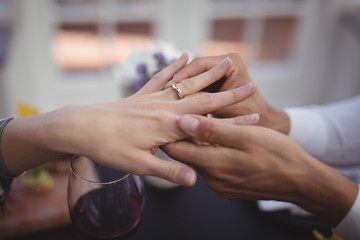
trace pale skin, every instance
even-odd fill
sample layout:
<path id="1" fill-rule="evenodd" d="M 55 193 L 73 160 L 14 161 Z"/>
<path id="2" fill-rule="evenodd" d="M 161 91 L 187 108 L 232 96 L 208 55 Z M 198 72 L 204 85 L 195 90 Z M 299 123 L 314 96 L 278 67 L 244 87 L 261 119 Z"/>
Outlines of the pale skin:
<path id="1" fill-rule="evenodd" d="M 260 117 L 259 126 L 240 126 L 198 116 L 190 115 L 183 116 L 179 121 L 179 126 L 185 133 L 194 138 L 192 142 L 183 141 L 168 144 L 163 148 L 170 156 L 195 167 L 205 179 L 208 184 L 220 197 L 235 199 L 249 199 L 258 200 L 262 199 L 287 201 L 294 203 L 326 220 L 335 227 L 340 222 L 351 207 L 358 193 L 358 185 L 330 167 L 322 163 L 305 152 L 300 146 L 287 136 L 290 128 L 290 119 L 286 113 L 273 107 L 262 97 L 261 93 L 257 92 L 245 100 L 213 112 L 216 117 L 223 118 L 228 118 L 251 113 L 259 113 Z M 221 58 L 229 57 L 233 60 L 233 65 L 225 76 L 224 82 L 214 91 L 224 91 L 241 86 L 252 81 L 245 64 L 238 54 L 231 53 L 223 56 L 198 58 L 180 70 L 168 84 L 180 82 L 184 79 L 194 76 L 208 70 L 219 62 Z"/>
<path id="2" fill-rule="evenodd" d="M 222 77 L 232 66 L 231 58 L 226 58 L 213 68 L 199 75 L 185 80 L 179 85 L 184 95 L 189 97 L 180 100 L 172 88 L 163 89 L 166 84 L 188 61 L 188 54 L 184 54 L 177 61 L 153 77 L 138 93 L 121 101 L 83 106 L 68 106 L 51 112 L 23 118 L 17 118 L 8 123 L 4 130 L 1 141 L 1 151 L 4 163 L 10 173 L 17 174 L 46 162 L 57 158 L 65 154 L 76 154 L 85 156 L 107 166 L 140 175 L 150 175 L 157 176 L 182 185 L 191 186 L 196 182 L 196 175 L 194 170 L 183 163 L 167 161 L 158 158 L 153 155 L 158 146 L 188 137 L 177 126 L 177 122 L 182 114 L 205 114 L 241 101 L 253 94 L 256 90 L 256 85 L 251 83 L 245 86 L 220 93 L 188 96 L 198 91 Z M 242 117 L 223 121 L 230 122 L 234 121 L 246 124 L 256 122 L 258 118 Z"/>

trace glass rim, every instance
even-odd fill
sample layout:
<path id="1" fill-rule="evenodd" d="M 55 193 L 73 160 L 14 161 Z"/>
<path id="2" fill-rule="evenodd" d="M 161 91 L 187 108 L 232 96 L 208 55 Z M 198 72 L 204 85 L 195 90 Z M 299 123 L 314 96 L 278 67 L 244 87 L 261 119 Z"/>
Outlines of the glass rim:
<path id="1" fill-rule="evenodd" d="M 91 183 L 101 185 L 107 185 L 115 183 L 122 181 L 127 178 L 131 175 L 133 174 L 125 172 L 124 171 L 124 176 L 123 176 L 118 179 L 111 181 L 107 181 L 101 182 L 87 179 L 83 177 L 76 173 L 75 168 L 74 170 L 73 164 L 74 160 L 75 160 L 80 157 L 84 157 L 90 160 L 90 161 L 94 161 L 89 158 L 85 156 L 79 155 L 73 155 L 71 159 L 70 168 L 71 172 L 77 177 L 82 180 Z"/>

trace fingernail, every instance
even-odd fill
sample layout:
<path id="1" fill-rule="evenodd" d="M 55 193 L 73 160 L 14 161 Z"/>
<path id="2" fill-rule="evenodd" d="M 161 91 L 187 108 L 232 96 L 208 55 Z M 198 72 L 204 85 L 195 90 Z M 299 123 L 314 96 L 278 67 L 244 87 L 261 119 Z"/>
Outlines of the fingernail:
<path id="1" fill-rule="evenodd" d="M 226 67 L 230 64 L 232 60 L 231 61 L 230 57 L 226 57 L 220 64 L 219 67 Z"/>
<path id="2" fill-rule="evenodd" d="M 196 180 L 196 175 L 194 173 L 187 170 L 185 171 L 183 171 L 180 177 L 180 180 L 183 185 L 190 186 L 194 184 Z"/>
<path id="3" fill-rule="evenodd" d="M 247 90 L 253 89 L 255 87 L 255 83 L 252 81 L 243 86 L 243 88 L 245 88 Z"/>
<path id="4" fill-rule="evenodd" d="M 179 60 L 180 60 L 184 59 L 187 54 L 186 54 L 184 51 L 178 59 Z"/>
<path id="5" fill-rule="evenodd" d="M 258 121 L 260 117 L 258 113 L 254 113 L 254 114 L 247 115 L 246 117 L 246 121 L 249 123 L 257 122 Z"/>
<path id="6" fill-rule="evenodd" d="M 199 125 L 200 121 L 198 119 L 188 115 L 184 115 L 186 116 L 182 116 L 179 123 L 180 123 L 180 127 L 184 130 L 192 133 L 196 132 L 197 129 Z"/>

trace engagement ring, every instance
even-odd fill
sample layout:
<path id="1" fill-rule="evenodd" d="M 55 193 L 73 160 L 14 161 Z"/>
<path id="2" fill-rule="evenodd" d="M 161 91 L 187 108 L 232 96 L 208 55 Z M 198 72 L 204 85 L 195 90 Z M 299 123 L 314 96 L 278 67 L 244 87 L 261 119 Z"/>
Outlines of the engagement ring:
<path id="1" fill-rule="evenodd" d="M 173 84 L 172 84 L 171 88 L 172 86 L 172 88 L 177 94 L 180 99 L 183 99 L 184 97 L 181 91 L 179 86 L 177 86 L 179 85 L 175 83 Z"/>

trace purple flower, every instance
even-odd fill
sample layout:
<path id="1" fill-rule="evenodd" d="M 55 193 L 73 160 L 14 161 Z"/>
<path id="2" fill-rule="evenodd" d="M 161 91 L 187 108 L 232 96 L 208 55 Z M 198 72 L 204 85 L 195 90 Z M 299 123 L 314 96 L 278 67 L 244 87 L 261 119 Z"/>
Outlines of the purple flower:
<path id="1" fill-rule="evenodd" d="M 138 74 L 139 75 L 143 77 L 146 77 L 147 75 L 147 67 L 145 63 L 139 63 L 136 67 L 136 71 Z"/>
<path id="2" fill-rule="evenodd" d="M 167 64 L 167 61 L 164 55 L 160 52 L 154 54 L 154 58 L 158 61 L 159 64 Z"/>
<path id="3" fill-rule="evenodd" d="M 138 78 L 135 83 L 134 86 L 135 90 L 137 91 L 141 89 L 151 78 L 154 75 L 169 65 L 169 64 L 166 58 L 161 52 L 158 52 L 153 55 L 154 58 L 157 62 L 157 70 L 151 73 L 148 72 L 148 68 L 146 64 L 147 63 L 140 62 L 142 63 L 137 64 L 136 68 L 136 72 L 138 76 Z"/>

